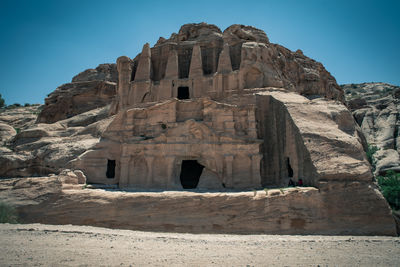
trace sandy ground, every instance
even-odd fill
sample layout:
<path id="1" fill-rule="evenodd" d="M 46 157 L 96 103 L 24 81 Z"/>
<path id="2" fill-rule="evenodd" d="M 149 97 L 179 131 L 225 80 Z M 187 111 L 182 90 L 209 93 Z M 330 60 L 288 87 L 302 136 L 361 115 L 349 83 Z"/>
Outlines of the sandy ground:
<path id="1" fill-rule="evenodd" d="M 165 233 L 118 230 L 85 226 L 59 226 L 35 224 L 20 225 L 0 224 L 0 266 L 41 266 L 142 266 L 146 265 L 159 266 L 309 266 L 400 266 L 400 237 L 317 236 L 248 235 L 222 235 Z"/>

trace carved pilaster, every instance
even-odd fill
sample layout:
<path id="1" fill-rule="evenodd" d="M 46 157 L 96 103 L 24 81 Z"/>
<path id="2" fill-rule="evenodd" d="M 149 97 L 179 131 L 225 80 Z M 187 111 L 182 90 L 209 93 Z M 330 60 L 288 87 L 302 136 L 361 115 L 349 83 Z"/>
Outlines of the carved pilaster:
<path id="1" fill-rule="evenodd" d="M 146 156 L 145 158 L 147 167 L 147 179 L 146 183 L 148 188 L 151 188 L 153 185 L 153 165 L 154 157 L 150 156 Z"/>
<path id="2" fill-rule="evenodd" d="M 130 157 L 128 156 L 124 156 L 120 158 L 120 169 L 119 186 L 121 187 L 125 187 L 129 186 L 129 169 Z"/>
<path id="3" fill-rule="evenodd" d="M 233 155 L 227 155 L 224 157 L 225 165 L 225 175 L 224 179 L 225 185 L 227 188 L 232 188 L 233 186 Z"/>
<path id="4" fill-rule="evenodd" d="M 252 170 L 252 182 L 253 186 L 257 187 L 261 186 L 261 182 L 260 167 L 260 163 L 262 155 L 258 154 L 256 154 L 251 156 Z"/>

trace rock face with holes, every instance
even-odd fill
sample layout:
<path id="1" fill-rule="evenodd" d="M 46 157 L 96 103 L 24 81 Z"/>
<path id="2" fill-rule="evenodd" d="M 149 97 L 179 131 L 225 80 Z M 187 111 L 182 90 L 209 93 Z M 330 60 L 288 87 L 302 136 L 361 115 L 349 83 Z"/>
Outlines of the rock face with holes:
<path id="1" fill-rule="evenodd" d="M 374 155 L 375 163 L 376 167 L 375 174 L 379 175 L 384 174 L 390 170 L 400 172 L 400 137 L 399 133 L 400 127 L 400 87 L 383 83 L 364 83 L 362 84 L 348 84 L 342 86 L 346 93 L 346 99 L 351 110 L 367 141 L 370 146 L 375 146 L 379 149 Z"/>

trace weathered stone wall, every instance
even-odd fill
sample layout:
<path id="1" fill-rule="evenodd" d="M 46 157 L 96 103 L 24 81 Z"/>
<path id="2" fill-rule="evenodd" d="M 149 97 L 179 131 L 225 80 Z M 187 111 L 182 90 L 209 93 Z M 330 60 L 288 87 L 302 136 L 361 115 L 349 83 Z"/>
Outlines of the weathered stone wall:
<path id="1" fill-rule="evenodd" d="M 288 185 L 290 179 L 297 183 L 299 179 L 303 180 L 304 184 L 315 186 L 318 180 L 318 176 L 314 166 L 310 158 L 309 152 L 305 146 L 303 138 L 293 121 L 284 102 L 282 102 L 270 95 L 257 94 L 257 119 L 258 123 L 259 137 L 264 140 L 263 145 L 263 158 L 261 168 L 263 186 L 266 187 L 279 185 L 285 187 Z"/>
<path id="2" fill-rule="evenodd" d="M 319 189 L 311 188 L 291 188 L 293 189 L 226 193 L 228 192 L 206 193 L 184 192 L 117 192 L 101 190 L 82 189 L 82 185 L 63 185 L 57 177 L 52 178 L 12 179 L 0 181 L 0 200 L 7 199 L 8 203 L 16 206 L 21 219 L 25 223 L 65 224 L 86 225 L 123 229 L 153 231 L 202 233 L 271 234 L 315 234 L 338 235 L 396 235 L 396 228 L 388 206 L 379 192 L 375 187 L 357 182 L 345 184 L 332 183 Z"/>

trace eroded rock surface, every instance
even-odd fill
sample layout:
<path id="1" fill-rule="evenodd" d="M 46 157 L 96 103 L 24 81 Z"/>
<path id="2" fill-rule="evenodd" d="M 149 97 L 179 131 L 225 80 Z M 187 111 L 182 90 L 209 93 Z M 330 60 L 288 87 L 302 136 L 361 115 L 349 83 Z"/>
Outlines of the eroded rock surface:
<path id="1" fill-rule="evenodd" d="M 393 219 L 380 193 L 373 186 L 357 182 L 351 182 L 347 184 L 333 183 L 320 189 L 303 187 L 280 190 L 276 189 L 267 191 L 198 193 L 170 191 L 164 192 L 117 192 L 99 189 L 83 189 L 82 185 L 77 185 L 72 172 L 68 179 L 64 177 L 32 178 L 0 180 L 0 199 L 16 206 L 21 219 L 26 223 L 33 223 L 89 225 L 112 228 L 153 231 L 205 233 L 238 233 L 242 234 L 259 233 L 285 234 L 378 235 L 395 235 L 396 231 Z"/>
<path id="2" fill-rule="evenodd" d="M 86 112 L 65 120 L 50 124 L 38 123 L 21 130 L 10 137 L 0 153 L 0 164 L 2 167 L 0 170 L 0 177 L 13 177 L 46 175 L 52 173 L 58 173 L 61 168 L 65 168 L 69 162 L 95 145 L 99 140 L 101 134 L 111 121 L 108 115 L 109 106 Z"/>
<path id="3" fill-rule="evenodd" d="M 45 99 L 45 104 L 37 119 L 37 123 L 53 123 L 60 120 L 66 119 L 87 111 L 108 105 L 114 99 L 116 92 L 117 71 L 115 64 L 101 64 L 95 69 L 89 69 L 79 74 L 72 79 L 72 82 L 60 86 Z"/>
<path id="4" fill-rule="evenodd" d="M 399 133 L 400 125 L 400 87 L 384 83 L 364 83 L 362 84 L 347 84 L 342 86 L 346 93 L 346 98 L 349 106 L 369 145 L 378 147 L 379 149 L 374 155 L 376 167 L 375 174 L 384 174 L 389 170 L 400 171 L 400 137 Z"/>

